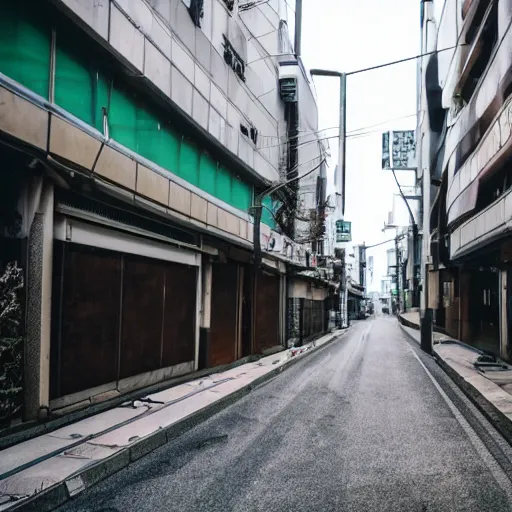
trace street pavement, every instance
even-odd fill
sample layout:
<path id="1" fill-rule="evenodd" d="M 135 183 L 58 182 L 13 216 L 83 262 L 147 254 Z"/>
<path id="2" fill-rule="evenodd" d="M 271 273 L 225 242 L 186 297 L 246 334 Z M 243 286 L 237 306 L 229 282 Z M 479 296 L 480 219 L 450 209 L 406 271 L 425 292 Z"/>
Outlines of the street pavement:
<path id="1" fill-rule="evenodd" d="M 512 449 L 455 386 L 431 358 L 421 353 L 417 345 L 404 335 L 396 320 L 386 315 L 353 324 L 348 335 L 305 358 L 227 409 L 82 494 L 58 510 L 71 512 L 270 511 L 405 511 L 409 512 L 456 511 L 512 511 Z"/>

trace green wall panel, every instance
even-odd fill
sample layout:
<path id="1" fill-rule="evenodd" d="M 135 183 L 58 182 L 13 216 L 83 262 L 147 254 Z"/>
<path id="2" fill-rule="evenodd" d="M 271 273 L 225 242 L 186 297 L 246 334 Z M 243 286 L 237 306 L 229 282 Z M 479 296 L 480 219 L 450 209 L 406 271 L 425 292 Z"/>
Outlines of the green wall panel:
<path id="1" fill-rule="evenodd" d="M 103 108 L 108 110 L 109 96 L 109 82 L 99 69 L 77 52 L 61 47 L 66 43 L 58 38 L 56 56 L 55 89 L 55 102 L 60 106 L 99 131 L 103 132 Z"/>
<path id="2" fill-rule="evenodd" d="M 130 91 L 124 82 L 113 81 L 114 73 L 102 72 L 101 55 L 84 40 L 74 36 L 73 27 L 56 27 L 55 103 L 89 125 L 103 133 L 103 109 L 107 110 L 110 137 L 117 142 L 234 207 L 247 212 L 252 203 L 253 187 L 238 179 L 233 172 L 226 168 L 191 141 L 185 140 L 178 129 L 170 125 L 168 120 L 154 105 L 141 99 Z M 29 0 L 16 2 L 5 2 L 0 9 L 0 71 L 44 97 L 48 99 L 50 61 L 51 25 L 46 21 L 44 8 L 37 3 Z"/>
<path id="3" fill-rule="evenodd" d="M 234 176 L 233 175 L 232 181 L 232 185 L 231 204 L 237 208 L 244 211 L 248 210 L 252 203 L 252 187 L 251 187 Z"/>
<path id="4" fill-rule="evenodd" d="M 273 212 L 275 212 L 277 206 L 270 196 L 266 196 L 261 203 L 265 206 L 262 210 L 262 217 L 261 219 L 263 223 L 271 227 L 271 228 L 275 228 L 276 224 L 274 219 L 272 215 L 268 209 L 269 209 Z"/>
<path id="5" fill-rule="evenodd" d="M 216 197 L 229 204 L 232 202 L 231 196 L 232 178 L 232 174 L 223 166 L 219 165 L 217 172 Z"/>
<path id="6" fill-rule="evenodd" d="M 129 95 L 115 87 L 112 87 L 109 112 L 109 118 L 110 136 L 119 143 L 136 152 L 138 151 L 137 144 L 137 108 L 135 103 Z"/>
<path id="7" fill-rule="evenodd" d="M 180 151 L 180 155 L 179 176 L 198 187 L 199 179 L 199 152 L 197 146 L 186 140 L 182 140 Z"/>
<path id="8" fill-rule="evenodd" d="M 160 162 L 161 133 L 160 124 L 157 117 L 143 107 L 139 107 L 137 110 L 137 119 L 136 123 L 137 129 L 136 137 L 137 141 L 137 152 L 142 156 L 156 163 Z"/>
<path id="9" fill-rule="evenodd" d="M 203 190 L 209 193 L 214 196 L 216 195 L 217 165 L 217 162 L 213 160 L 210 156 L 205 153 L 200 154 L 199 175 L 199 182 L 198 186 Z"/>
<path id="10" fill-rule="evenodd" d="M 179 135 L 166 126 L 161 132 L 161 161 L 160 165 L 174 174 L 178 174 L 179 172 L 180 145 L 181 141 Z"/>
<path id="11" fill-rule="evenodd" d="M 21 1 L 16 2 L 2 2 L 0 9 L 0 72 L 17 81 L 48 100 L 49 84 L 50 52 L 51 30 L 35 7 L 26 5 Z"/>

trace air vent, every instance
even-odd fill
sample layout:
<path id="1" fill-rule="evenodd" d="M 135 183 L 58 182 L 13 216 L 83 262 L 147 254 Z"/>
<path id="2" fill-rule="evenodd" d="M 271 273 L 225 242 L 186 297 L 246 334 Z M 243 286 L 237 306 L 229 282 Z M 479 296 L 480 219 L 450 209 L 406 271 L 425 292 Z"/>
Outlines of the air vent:
<path id="1" fill-rule="evenodd" d="M 280 96 L 284 103 L 295 103 L 298 101 L 297 86 L 297 82 L 296 78 L 291 77 L 287 78 L 280 79 Z"/>

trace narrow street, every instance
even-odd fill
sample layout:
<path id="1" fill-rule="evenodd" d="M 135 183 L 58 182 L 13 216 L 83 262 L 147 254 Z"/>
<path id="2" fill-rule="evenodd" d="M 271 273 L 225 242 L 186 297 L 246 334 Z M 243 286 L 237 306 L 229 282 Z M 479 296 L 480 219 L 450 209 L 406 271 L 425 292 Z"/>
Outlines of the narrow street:
<path id="1" fill-rule="evenodd" d="M 393 317 L 378 316 L 374 319 L 356 323 L 346 336 L 313 354 L 214 417 L 84 493 L 58 510 L 79 512 L 240 511 L 494 511 L 512 510 L 512 449 L 453 384 L 431 358 L 426 357 L 403 333 Z"/>

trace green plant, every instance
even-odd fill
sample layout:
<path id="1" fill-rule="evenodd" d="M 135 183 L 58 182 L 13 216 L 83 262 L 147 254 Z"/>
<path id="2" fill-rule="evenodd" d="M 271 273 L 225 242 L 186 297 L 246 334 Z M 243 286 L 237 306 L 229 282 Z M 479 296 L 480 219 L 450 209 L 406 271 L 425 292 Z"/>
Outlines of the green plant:
<path id="1" fill-rule="evenodd" d="M 23 378 L 23 348 L 22 325 L 22 309 L 20 299 L 21 291 L 23 287 L 23 274 L 16 262 L 9 262 L 6 267 L 4 272 L 0 277 L 0 425 L 6 423 L 14 416 L 21 411 L 22 404 Z"/>

